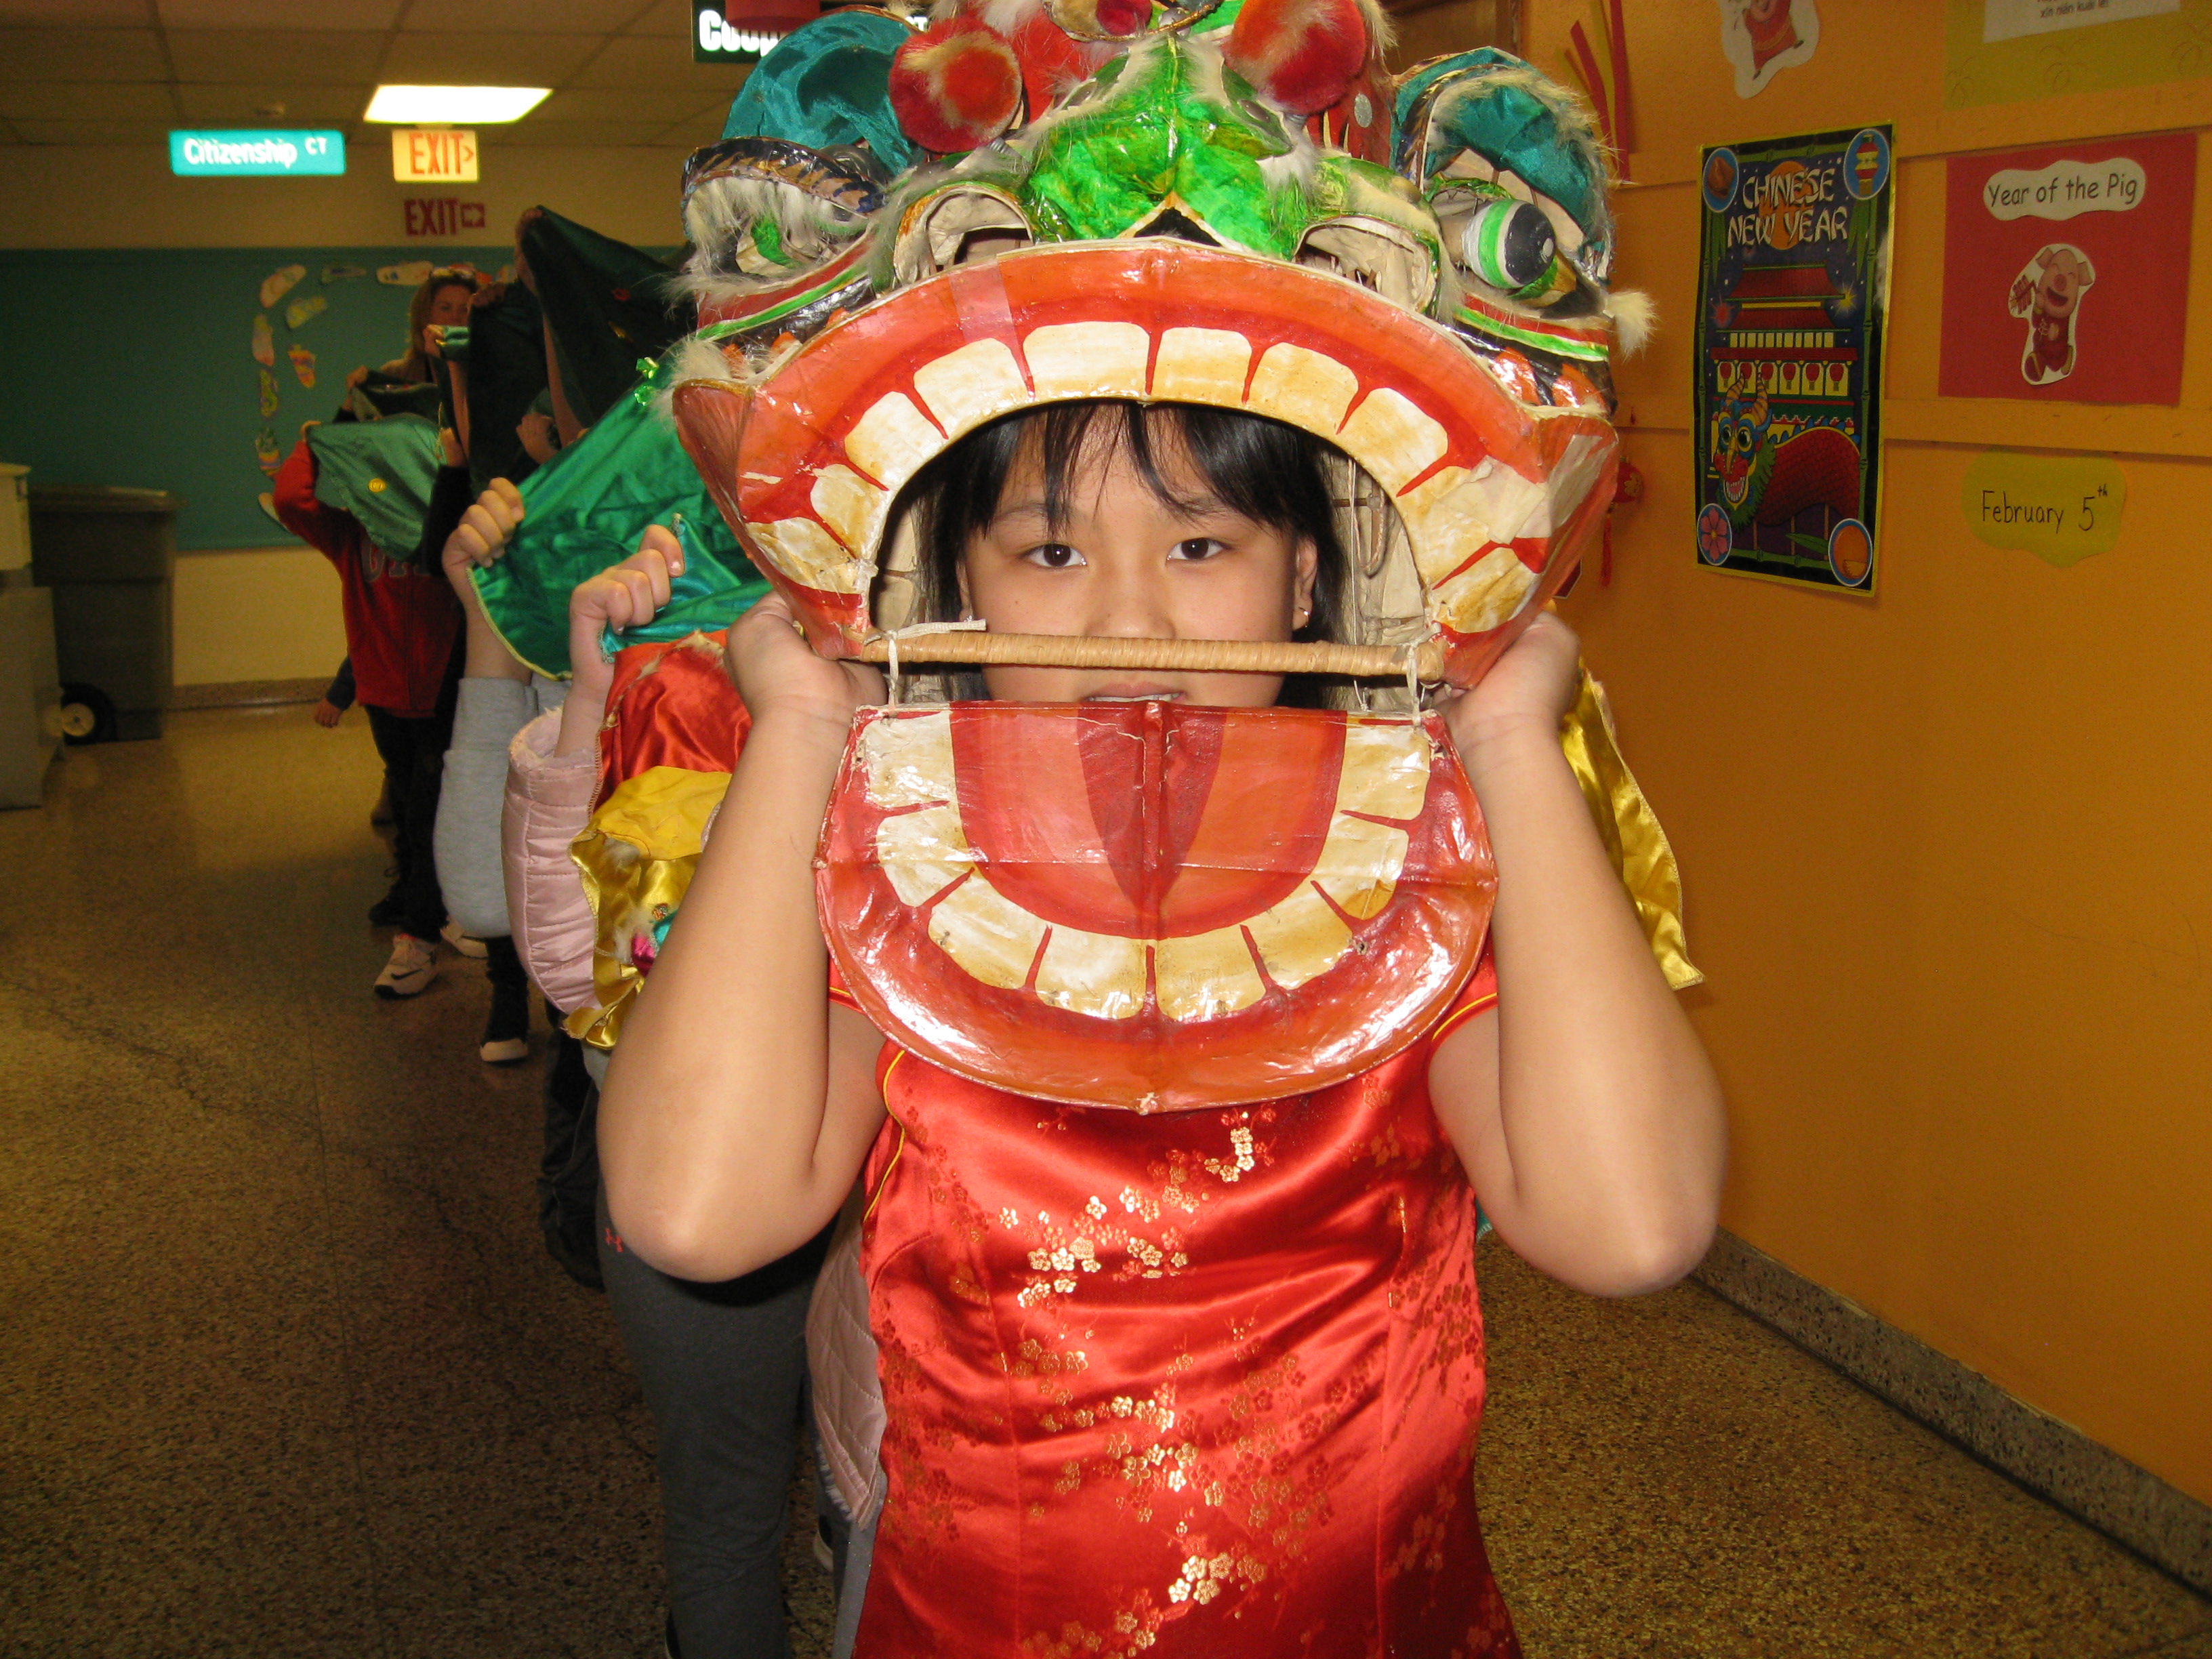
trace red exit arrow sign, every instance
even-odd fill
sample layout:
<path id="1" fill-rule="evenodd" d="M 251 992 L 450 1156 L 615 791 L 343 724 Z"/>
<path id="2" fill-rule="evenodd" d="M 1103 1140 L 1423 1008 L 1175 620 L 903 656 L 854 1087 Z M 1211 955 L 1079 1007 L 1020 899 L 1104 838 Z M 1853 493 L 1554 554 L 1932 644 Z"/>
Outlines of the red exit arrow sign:
<path id="1" fill-rule="evenodd" d="M 478 180 L 478 147 L 475 131 L 449 128 L 401 129 L 392 131 L 393 176 L 397 181 L 440 183 L 473 182 Z"/>

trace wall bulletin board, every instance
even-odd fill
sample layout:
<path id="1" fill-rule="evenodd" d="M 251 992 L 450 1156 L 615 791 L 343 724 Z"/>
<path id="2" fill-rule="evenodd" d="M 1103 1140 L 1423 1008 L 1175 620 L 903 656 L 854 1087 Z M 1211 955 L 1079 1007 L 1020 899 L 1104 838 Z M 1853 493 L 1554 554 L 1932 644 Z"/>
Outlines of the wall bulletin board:
<path id="1" fill-rule="evenodd" d="M 0 251 L 0 459 L 30 466 L 32 483 L 115 484 L 171 489 L 187 500 L 177 529 L 180 550 L 295 544 L 256 502 L 269 483 L 261 457 L 289 453 L 304 420 L 329 417 L 340 403 L 347 371 L 399 355 L 412 287 L 379 282 L 382 267 L 465 260 L 493 270 L 513 257 L 507 247 L 414 247 Z M 297 265 L 302 273 L 280 293 L 271 278 Z M 266 366 L 257 360 L 258 319 L 265 328 Z"/>

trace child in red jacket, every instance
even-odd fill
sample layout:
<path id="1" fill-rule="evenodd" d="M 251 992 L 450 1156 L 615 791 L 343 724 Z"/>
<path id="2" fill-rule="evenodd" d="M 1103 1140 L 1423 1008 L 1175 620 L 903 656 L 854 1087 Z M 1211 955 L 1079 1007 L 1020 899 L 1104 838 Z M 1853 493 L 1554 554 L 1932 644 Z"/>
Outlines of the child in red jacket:
<path id="1" fill-rule="evenodd" d="M 436 975 L 436 944 L 446 917 L 432 848 L 444 753 L 449 742 L 453 710 L 452 668 L 462 621 L 459 604 L 440 570 L 392 558 L 372 543 L 355 517 L 316 499 L 316 459 L 304 434 L 276 478 L 273 500 L 281 523 L 332 561 L 342 583 L 345 632 L 358 695 L 385 766 L 396 817 L 398 878 L 386 897 L 369 912 L 372 923 L 398 926 L 391 958 L 374 982 L 375 994 L 387 999 L 413 996 L 428 988 Z"/>

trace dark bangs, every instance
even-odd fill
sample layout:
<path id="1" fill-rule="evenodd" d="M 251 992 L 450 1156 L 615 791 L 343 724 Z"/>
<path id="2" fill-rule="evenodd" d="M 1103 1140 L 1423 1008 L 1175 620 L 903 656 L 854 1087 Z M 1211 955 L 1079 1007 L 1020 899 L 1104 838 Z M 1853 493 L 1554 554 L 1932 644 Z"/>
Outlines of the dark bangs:
<path id="1" fill-rule="evenodd" d="M 1316 545 L 1317 569 L 1311 614 L 1293 637 L 1301 641 L 1332 641 L 1344 606 L 1346 562 L 1337 532 L 1328 465 L 1333 448 L 1304 430 L 1263 416 L 1201 405 L 1098 400 L 1051 404 L 1009 415 L 975 430 L 932 460 L 908 486 L 901 509 L 914 514 L 917 544 L 917 621 L 949 622 L 960 617 L 959 568 L 968 546 L 996 518 L 1007 480 L 1028 444 L 1042 463 L 1047 517 L 1054 531 L 1065 521 L 1079 464 L 1095 442 L 1104 463 L 1125 457 L 1157 498 L 1172 509 L 1189 510 L 1199 504 L 1177 495 L 1164 474 L 1161 456 L 1181 451 L 1216 501 L 1253 522 Z M 1280 704 L 1322 707 L 1323 685 L 1298 675 L 1285 681 Z M 981 697 L 981 675 L 958 675 L 954 696 Z"/>

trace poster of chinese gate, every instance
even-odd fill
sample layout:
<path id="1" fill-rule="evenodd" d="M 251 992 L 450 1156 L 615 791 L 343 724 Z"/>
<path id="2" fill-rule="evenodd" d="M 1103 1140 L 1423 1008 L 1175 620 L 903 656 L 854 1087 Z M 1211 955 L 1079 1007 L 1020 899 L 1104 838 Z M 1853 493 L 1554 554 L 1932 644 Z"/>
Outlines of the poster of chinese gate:
<path id="1" fill-rule="evenodd" d="M 1858 592 L 1874 591 L 1878 532 L 1879 439 L 1893 177 L 1892 131 L 1887 125 L 1705 149 L 1693 434 L 1698 556 L 1705 564 L 1735 573 Z"/>

